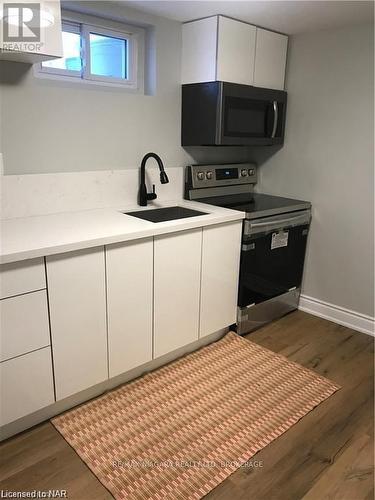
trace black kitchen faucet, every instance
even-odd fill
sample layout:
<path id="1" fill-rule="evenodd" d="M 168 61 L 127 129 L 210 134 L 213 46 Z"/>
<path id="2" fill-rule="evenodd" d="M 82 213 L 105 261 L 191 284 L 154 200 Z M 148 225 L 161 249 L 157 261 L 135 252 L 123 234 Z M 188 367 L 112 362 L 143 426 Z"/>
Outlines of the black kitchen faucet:
<path id="1" fill-rule="evenodd" d="M 157 198 L 155 191 L 155 185 L 153 185 L 153 189 L 152 193 L 147 193 L 147 188 L 145 182 L 145 169 L 147 160 L 152 157 L 157 161 L 160 171 L 160 180 L 161 184 L 165 184 L 169 182 L 168 177 L 164 169 L 163 163 L 161 159 L 156 153 L 150 152 L 145 155 L 142 160 L 140 170 L 139 202 L 138 200 L 139 206 L 147 206 L 147 202 L 150 200 L 153 200 Z"/>

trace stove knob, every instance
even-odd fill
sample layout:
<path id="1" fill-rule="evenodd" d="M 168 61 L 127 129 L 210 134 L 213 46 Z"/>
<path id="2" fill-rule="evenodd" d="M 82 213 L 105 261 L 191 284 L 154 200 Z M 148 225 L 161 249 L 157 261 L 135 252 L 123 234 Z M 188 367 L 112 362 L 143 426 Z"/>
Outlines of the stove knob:
<path id="1" fill-rule="evenodd" d="M 241 171 L 241 175 L 242 177 L 246 177 L 248 172 L 247 171 L 246 169 L 242 169 Z"/>
<path id="2" fill-rule="evenodd" d="M 197 175 L 198 180 L 203 180 L 204 178 L 204 172 L 198 172 Z"/>
<path id="3" fill-rule="evenodd" d="M 208 171 L 207 173 L 206 171 L 206 179 L 209 180 L 213 178 L 213 173 L 212 171 Z"/>
<path id="4" fill-rule="evenodd" d="M 248 172 L 249 176 L 253 176 L 255 174 L 255 170 L 253 169 L 249 169 Z"/>

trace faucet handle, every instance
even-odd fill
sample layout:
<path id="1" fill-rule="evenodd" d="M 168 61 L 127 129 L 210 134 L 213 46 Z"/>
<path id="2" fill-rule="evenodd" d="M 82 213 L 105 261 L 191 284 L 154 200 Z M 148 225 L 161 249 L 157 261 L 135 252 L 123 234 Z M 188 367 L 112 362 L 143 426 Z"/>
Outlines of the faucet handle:
<path id="1" fill-rule="evenodd" d="M 153 184 L 152 187 L 152 193 L 147 193 L 147 200 L 153 200 L 157 198 L 157 196 L 155 190 L 155 184 Z"/>

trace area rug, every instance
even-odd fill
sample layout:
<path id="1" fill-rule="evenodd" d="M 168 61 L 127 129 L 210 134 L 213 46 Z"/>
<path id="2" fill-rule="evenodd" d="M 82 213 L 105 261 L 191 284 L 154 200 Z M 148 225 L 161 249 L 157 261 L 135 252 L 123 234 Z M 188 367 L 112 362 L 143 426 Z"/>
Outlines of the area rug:
<path id="1" fill-rule="evenodd" d="M 201 498 L 224 480 L 238 468 L 250 463 L 249 459 L 268 444 L 286 431 L 311 410 L 339 389 L 337 385 L 308 369 L 229 331 L 224 338 L 64 414 L 52 419 L 52 423 L 109 491 L 117 499 L 165 499 L 176 500 Z"/>

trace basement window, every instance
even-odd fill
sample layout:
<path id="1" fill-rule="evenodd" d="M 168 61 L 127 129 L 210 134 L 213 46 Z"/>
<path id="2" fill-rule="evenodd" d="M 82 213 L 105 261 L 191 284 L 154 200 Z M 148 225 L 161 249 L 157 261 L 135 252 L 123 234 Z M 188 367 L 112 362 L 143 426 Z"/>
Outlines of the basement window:
<path id="1" fill-rule="evenodd" d="M 38 64 L 37 73 L 41 76 L 53 75 L 57 79 L 67 80 L 71 79 L 84 81 L 120 85 L 135 89 L 139 87 L 137 71 L 138 49 L 138 33 L 129 31 L 124 32 L 112 29 L 67 21 L 63 21 L 62 26 L 63 48 L 63 57 Z"/>

